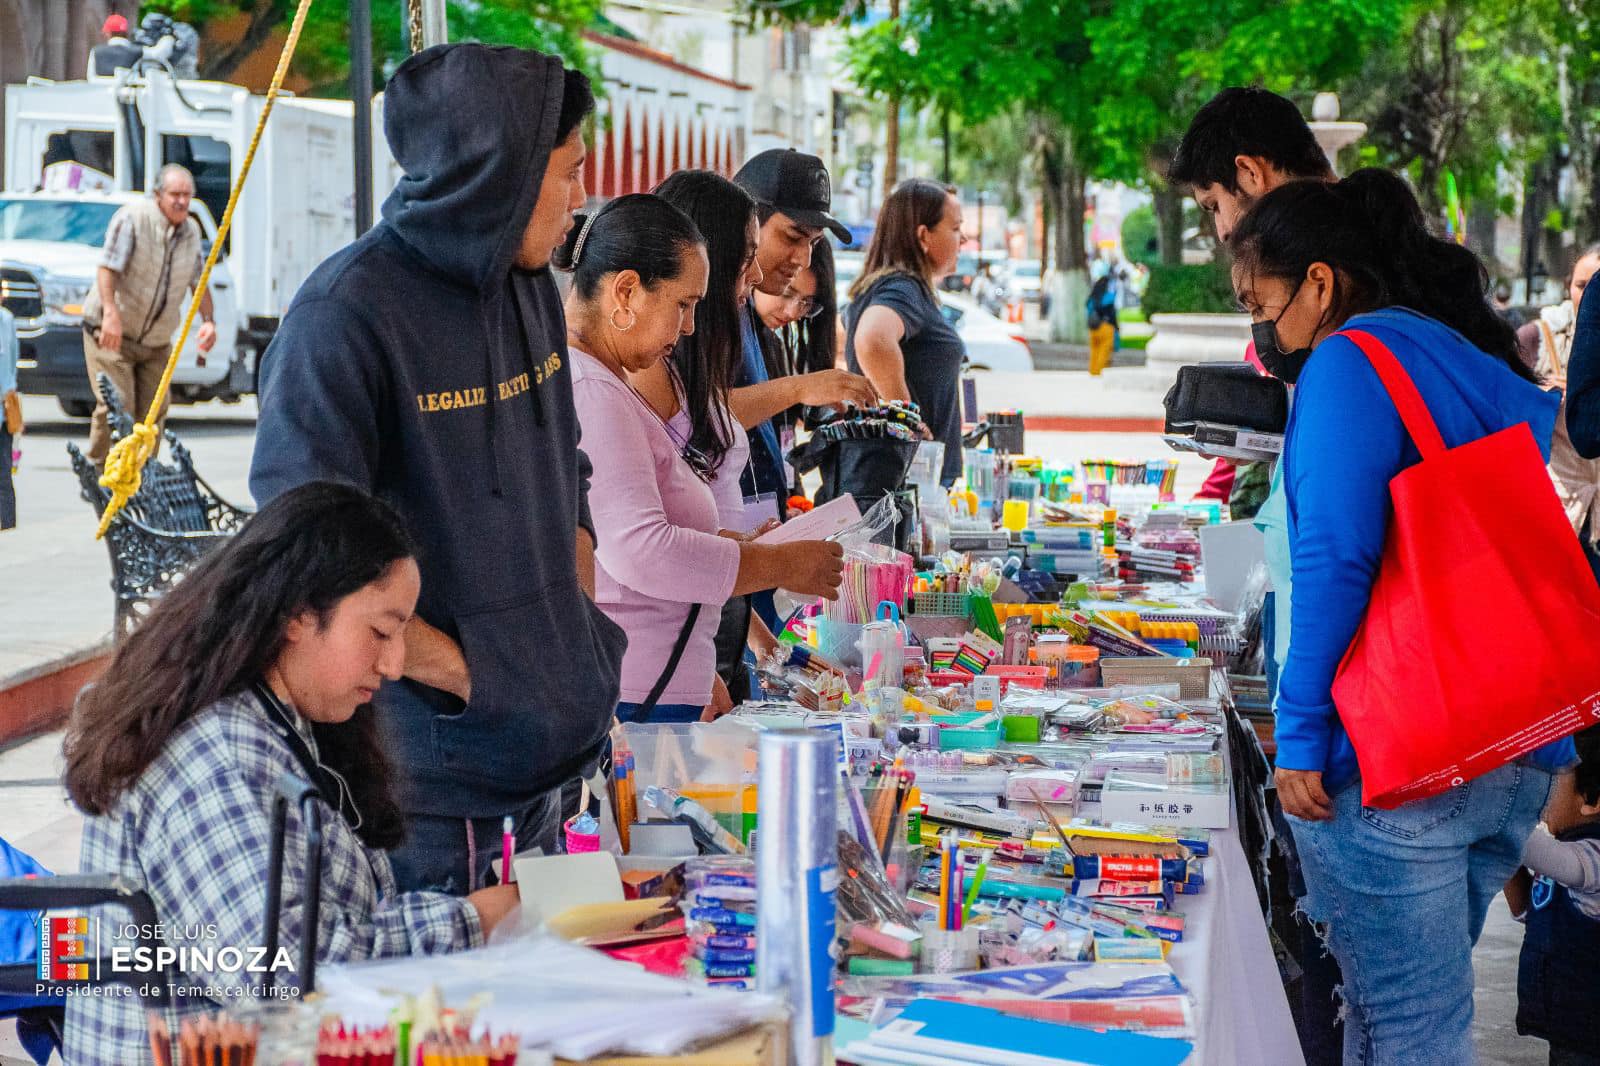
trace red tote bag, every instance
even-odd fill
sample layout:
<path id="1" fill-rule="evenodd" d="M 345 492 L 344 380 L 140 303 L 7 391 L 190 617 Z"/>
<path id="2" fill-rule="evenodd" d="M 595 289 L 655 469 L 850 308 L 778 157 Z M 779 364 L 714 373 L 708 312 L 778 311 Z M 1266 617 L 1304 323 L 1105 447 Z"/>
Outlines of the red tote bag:
<path id="1" fill-rule="evenodd" d="M 1369 333 L 1353 330 L 1342 333 L 1359 346 L 1378 374 L 1422 460 L 1390 481 L 1393 512 L 1380 567 L 1364 619 L 1342 661 L 1332 688 L 1336 708 L 1358 756 L 1366 805 L 1386 808 L 1440 793 L 1600 719 L 1600 588 L 1558 499 L 1530 428 L 1525 422 L 1449 450 L 1413 382 L 1390 350 Z"/>

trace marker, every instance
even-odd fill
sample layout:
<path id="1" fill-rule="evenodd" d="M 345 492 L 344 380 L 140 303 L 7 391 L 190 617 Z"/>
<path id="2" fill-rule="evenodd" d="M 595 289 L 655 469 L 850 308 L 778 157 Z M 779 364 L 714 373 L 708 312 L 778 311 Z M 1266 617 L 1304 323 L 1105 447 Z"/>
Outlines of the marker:
<path id="1" fill-rule="evenodd" d="M 987 870 L 987 859 L 979 863 L 974 879 L 966 894 L 964 903 L 963 920 L 970 920 L 975 903 L 979 896 L 981 887 L 985 878 Z"/>
<path id="2" fill-rule="evenodd" d="M 505 816 L 503 823 L 501 884 L 510 884 L 512 875 L 512 859 L 514 848 L 514 822 L 512 816 Z"/>

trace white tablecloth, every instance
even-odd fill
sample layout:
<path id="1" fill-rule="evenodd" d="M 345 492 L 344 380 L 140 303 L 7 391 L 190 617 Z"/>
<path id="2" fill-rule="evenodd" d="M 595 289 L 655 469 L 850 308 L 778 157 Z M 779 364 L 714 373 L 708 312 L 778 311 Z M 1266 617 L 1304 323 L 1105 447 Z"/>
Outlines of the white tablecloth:
<path id="1" fill-rule="evenodd" d="M 1304 1061 L 1248 865 L 1236 828 L 1212 832 L 1212 848 L 1206 869 L 1208 882 L 1202 894 L 1178 897 L 1186 918 L 1185 941 L 1175 945 L 1170 955 L 1171 964 L 1195 1000 L 1197 1038 L 1191 1066 L 1303 1066 Z"/>

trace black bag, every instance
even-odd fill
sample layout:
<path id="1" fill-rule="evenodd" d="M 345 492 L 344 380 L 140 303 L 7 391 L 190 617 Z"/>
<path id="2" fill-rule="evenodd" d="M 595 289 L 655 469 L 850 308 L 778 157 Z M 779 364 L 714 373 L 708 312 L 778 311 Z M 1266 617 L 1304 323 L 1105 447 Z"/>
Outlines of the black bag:
<path id="1" fill-rule="evenodd" d="M 1192 432 L 1196 423 L 1204 422 L 1275 434 L 1283 433 L 1287 425 L 1289 410 L 1287 386 L 1276 378 L 1263 375 L 1248 363 L 1212 363 L 1180 367 L 1176 381 L 1164 399 L 1166 412 L 1165 433 Z"/>
<path id="2" fill-rule="evenodd" d="M 888 437 L 831 441 L 815 437 L 791 453 L 790 462 L 800 474 L 817 467 L 821 472 L 822 484 L 814 498 L 819 505 L 849 492 L 863 512 L 886 494 L 901 490 L 918 447 L 918 442 L 897 440 Z"/>

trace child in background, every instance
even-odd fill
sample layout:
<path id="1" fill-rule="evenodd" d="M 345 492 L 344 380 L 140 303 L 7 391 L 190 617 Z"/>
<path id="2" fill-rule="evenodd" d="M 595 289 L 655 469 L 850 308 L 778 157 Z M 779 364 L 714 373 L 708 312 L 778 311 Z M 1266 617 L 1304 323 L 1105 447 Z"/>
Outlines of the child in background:
<path id="1" fill-rule="evenodd" d="M 1600 971 L 1594 963 L 1600 958 L 1600 727 L 1592 727 L 1574 738 L 1580 760 L 1569 791 L 1558 782 L 1545 816 L 1525 845 L 1522 862 L 1535 878 L 1525 900 L 1508 891 L 1513 911 L 1527 926 L 1519 964 L 1517 1032 L 1549 1040 L 1551 1066 L 1600 1066 Z"/>

